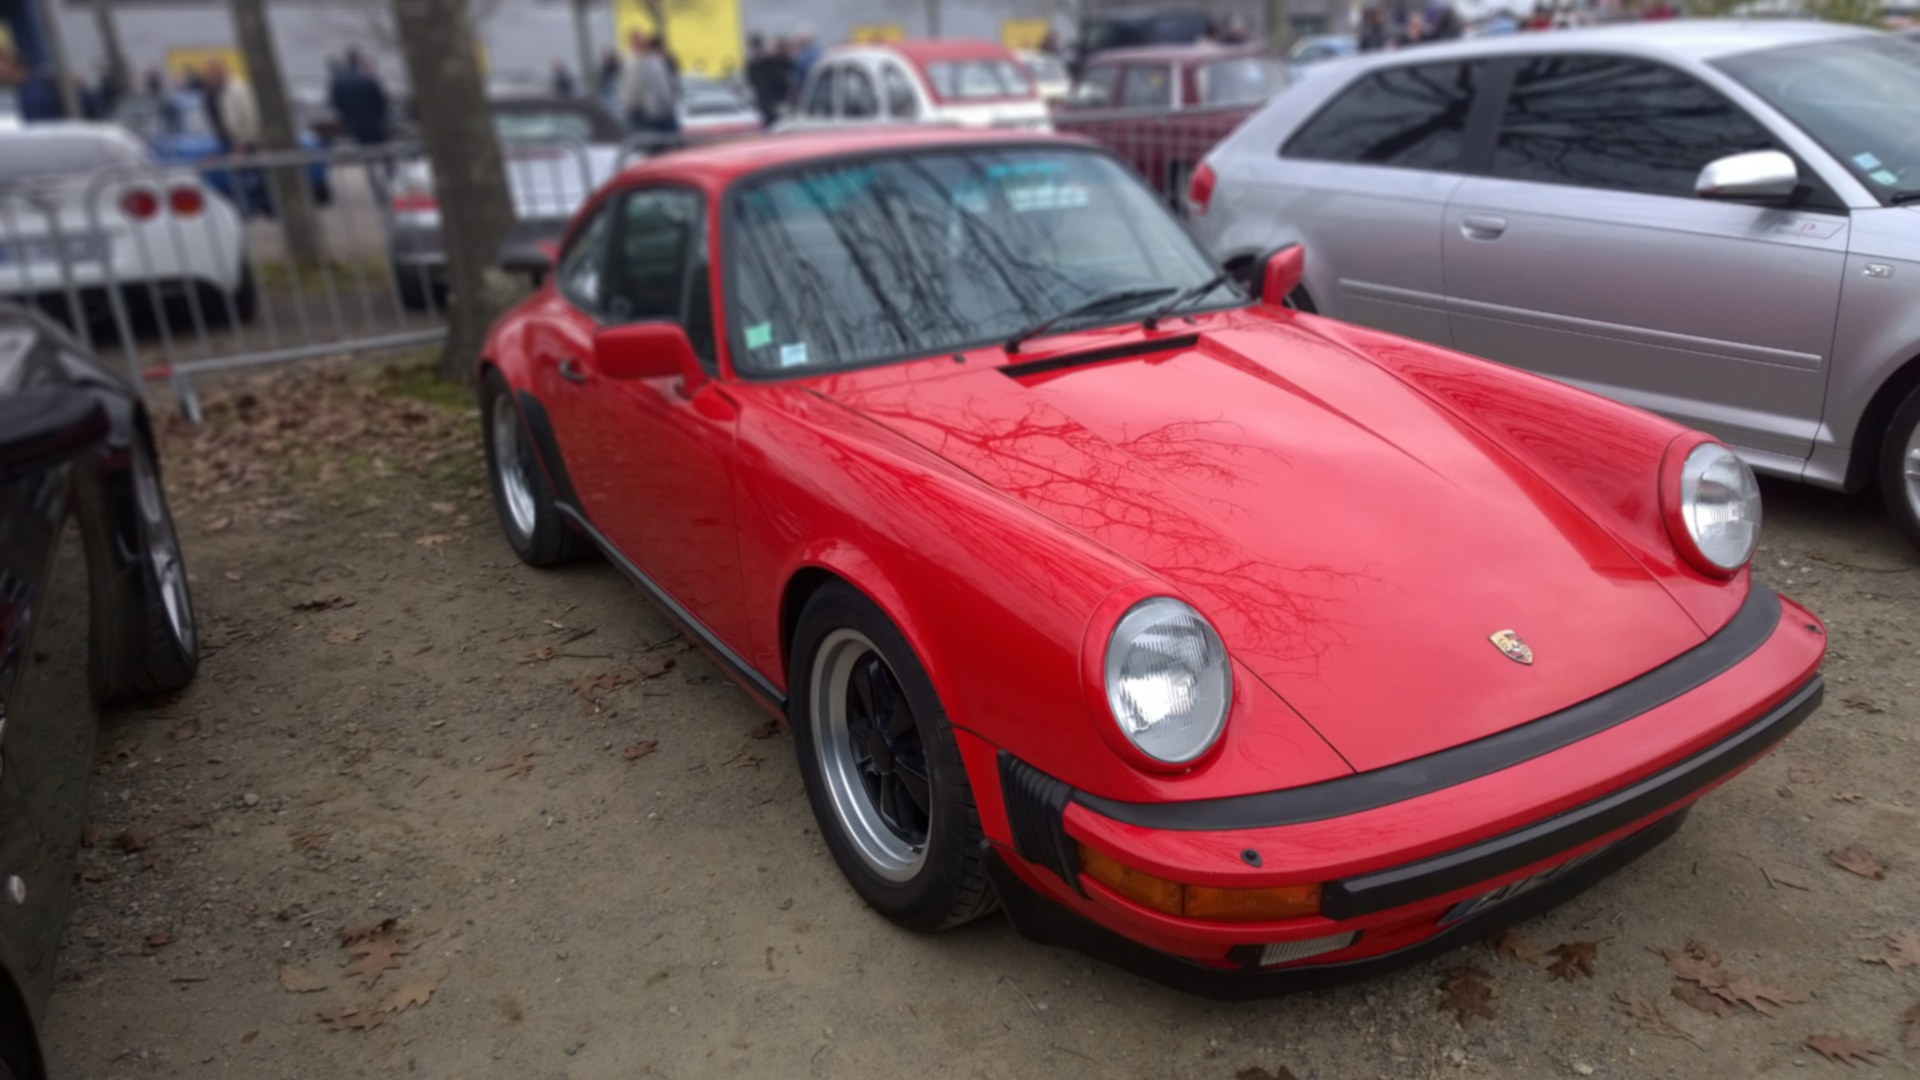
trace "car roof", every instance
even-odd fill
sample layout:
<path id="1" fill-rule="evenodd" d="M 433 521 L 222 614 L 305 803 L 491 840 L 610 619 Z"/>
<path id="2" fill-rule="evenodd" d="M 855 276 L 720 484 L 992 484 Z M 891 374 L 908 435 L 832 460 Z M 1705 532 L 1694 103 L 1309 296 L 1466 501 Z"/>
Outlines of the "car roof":
<path id="1" fill-rule="evenodd" d="M 1111 62 L 1177 62 L 1200 61 L 1269 55 L 1265 45 L 1226 45 L 1197 43 L 1185 45 L 1154 45 L 1117 48 L 1098 51 L 1088 58 L 1088 65 Z"/>
<path id="2" fill-rule="evenodd" d="M 838 47 L 835 52 L 850 52 L 862 50 L 874 50 L 894 53 L 919 65 L 943 61 L 1011 58 L 1012 52 L 1000 43 L 984 39 L 907 39 L 898 41 Z"/>
<path id="3" fill-rule="evenodd" d="M 682 149 L 652 157 L 624 171 L 622 179 L 693 182 L 716 192 L 740 178 L 769 170 L 844 157 L 942 147 L 1019 144 L 1081 149 L 1091 145 L 1083 140 L 1044 133 L 1012 130 L 947 128 L 927 125 L 904 125 L 826 129 L 769 135 Z"/>
<path id="4" fill-rule="evenodd" d="M 1706 62 L 1729 56 L 1791 45 L 1877 35 L 1879 31 L 1841 23 L 1783 20 L 1714 19 L 1623 23 L 1522 34 L 1490 36 L 1329 61 L 1324 67 L 1329 71 L 1403 65 L 1410 62 L 1510 55 L 1529 55 L 1559 51 L 1599 51 L 1628 53 L 1676 61 Z"/>

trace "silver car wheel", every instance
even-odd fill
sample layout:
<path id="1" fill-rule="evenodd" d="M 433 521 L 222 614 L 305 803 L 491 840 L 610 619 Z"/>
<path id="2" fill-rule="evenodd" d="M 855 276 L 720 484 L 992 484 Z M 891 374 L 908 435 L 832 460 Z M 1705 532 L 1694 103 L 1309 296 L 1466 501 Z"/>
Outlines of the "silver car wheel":
<path id="1" fill-rule="evenodd" d="M 152 566 L 169 628 L 176 642 L 184 644 L 194 641 L 192 605 L 176 533 L 165 505 L 156 470 L 149 454 L 142 448 L 133 454 L 134 487 L 138 507 L 146 525 L 146 555 Z"/>
<path id="2" fill-rule="evenodd" d="M 517 537 L 524 539 L 531 537 L 535 528 L 536 510 L 532 488 L 527 471 L 529 465 L 522 441 L 520 419 L 511 398 L 504 393 L 494 397 L 490 420 L 495 465 L 502 505 L 509 525 Z"/>
<path id="3" fill-rule="evenodd" d="M 1920 425 L 1916 425 L 1909 434 L 1904 455 L 1904 473 L 1907 501 L 1917 516 L 1920 516 Z"/>
<path id="4" fill-rule="evenodd" d="M 931 824 L 930 778 L 917 726 L 896 678 L 869 638 L 853 629 L 832 632 L 816 651 L 811 682 L 811 734 L 826 791 L 841 830 L 863 862 L 877 875 L 893 883 L 911 880 L 925 863 Z"/>

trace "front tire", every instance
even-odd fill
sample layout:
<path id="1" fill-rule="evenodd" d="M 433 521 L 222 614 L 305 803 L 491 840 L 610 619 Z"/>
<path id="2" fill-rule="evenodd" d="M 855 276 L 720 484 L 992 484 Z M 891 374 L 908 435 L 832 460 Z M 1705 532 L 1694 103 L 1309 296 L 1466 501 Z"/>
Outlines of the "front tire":
<path id="1" fill-rule="evenodd" d="M 195 678 L 198 660 L 197 631 L 187 572 L 161 483 L 156 454 L 144 434 L 136 434 L 133 441 L 131 473 L 140 542 L 138 592 L 143 628 L 136 641 L 137 653 L 127 666 L 126 692 L 141 697 L 182 689 Z"/>
<path id="2" fill-rule="evenodd" d="M 991 912 L 999 904 L 987 877 L 978 814 L 950 724 L 927 675 L 903 636 L 874 604 L 848 585 L 833 581 L 812 594 L 799 618 L 792 652 L 793 692 L 790 709 L 796 751 L 812 810 L 830 852 L 855 891 L 878 913 L 909 929 L 937 932 Z"/>
<path id="3" fill-rule="evenodd" d="M 520 560 L 536 567 L 551 567 L 575 560 L 588 553 L 588 543 L 562 518 L 551 486 L 541 466 L 515 400 L 498 371 L 488 370 L 482 382 L 481 398 L 486 459 L 495 506 L 506 539 Z"/>
<path id="4" fill-rule="evenodd" d="M 1920 388 L 1915 388 L 1895 411 L 1883 439 L 1879 479 L 1885 504 L 1896 525 L 1909 542 L 1920 548 Z"/>

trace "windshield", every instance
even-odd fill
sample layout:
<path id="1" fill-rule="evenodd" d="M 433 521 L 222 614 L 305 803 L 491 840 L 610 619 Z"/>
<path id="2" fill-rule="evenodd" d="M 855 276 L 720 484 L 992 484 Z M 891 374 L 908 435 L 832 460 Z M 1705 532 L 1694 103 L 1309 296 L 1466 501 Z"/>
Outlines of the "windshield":
<path id="1" fill-rule="evenodd" d="M 1196 73 L 1200 100 L 1206 105 L 1239 105 L 1263 102 L 1288 84 L 1283 64 L 1270 58 L 1251 56 L 1213 62 L 1200 67 Z"/>
<path id="2" fill-rule="evenodd" d="M 747 100 L 730 86 L 694 77 L 682 79 L 681 93 L 683 110 L 688 116 L 703 117 L 745 112 L 752 107 Z"/>
<path id="3" fill-rule="evenodd" d="M 1920 191 L 1920 43 L 1893 37 L 1863 37 L 1742 55 L 1719 61 L 1718 66 L 1767 101 L 1815 139 L 1885 201 L 1896 194 Z"/>
<path id="4" fill-rule="evenodd" d="M 940 354 L 1001 342 L 1038 322 L 1115 291 L 1129 289 L 1183 290 L 1205 282 L 1217 271 L 1183 230 L 1124 166 L 1097 152 L 1049 147 L 1045 149 L 948 149 L 815 168 L 754 182 L 732 197 L 730 239 L 735 366 L 747 375 L 801 373 Z M 1141 316 L 1141 308 L 1114 307 L 1086 320 L 1067 320 L 1060 329 Z"/>
<path id="5" fill-rule="evenodd" d="M 587 108 L 567 106 L 514 105 L 505 107 L 495 106 L 493 114 L 497 136 L 503 141 L 575 140 L 589 143 L 618 141 L 617 134 L 608 133 Z"/>
<path id="6" fill-rule="evenodd" d="M 933 62 L 926 65 L 925 73 L 936 95 L 943 100 L 956 101 L 1032 96 L 1034 91 L 1031 81 L 1022 67 L 1012 60 L 981 59 L 975 60 Z"/>

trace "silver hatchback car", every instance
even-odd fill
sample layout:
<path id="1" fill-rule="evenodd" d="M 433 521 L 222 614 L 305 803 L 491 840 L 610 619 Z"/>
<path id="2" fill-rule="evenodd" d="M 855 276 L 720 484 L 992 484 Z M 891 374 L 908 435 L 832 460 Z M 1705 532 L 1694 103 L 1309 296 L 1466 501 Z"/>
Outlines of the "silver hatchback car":
<path id="1" fill-rule="evenodd" d="M 1295 242 L 1305 245 L 1305 278 L 1295 301 L 1326 315 L 1434 342 L 1559 379 L 1671 417 L 1719 436 L 1760 471 L 1848 491 L 1878 483 L 1901 530 L 1920 545 L 1920 42 L 1829 23 L 1715 21 L 1653 23 L 1484 39 L 1335 62 L 1278 98 L 1215 149 L 1192 181 L 1193 228 L 1228 268 L 1253 266 L 1258 255 Z"/>

